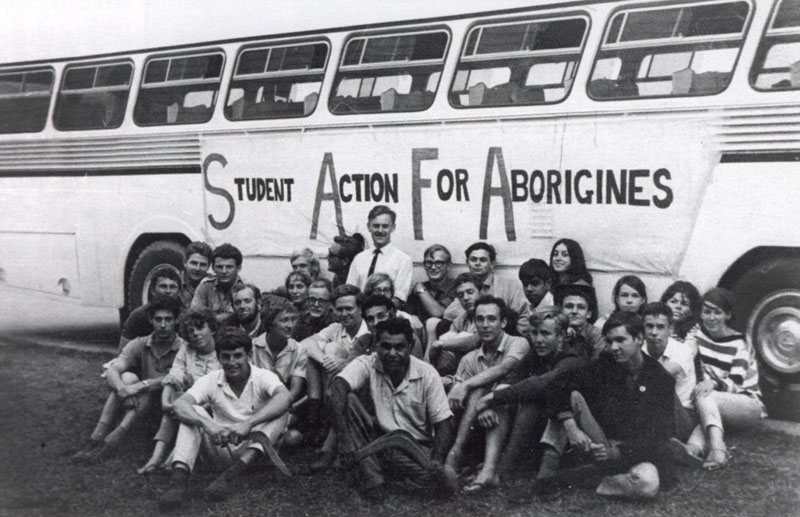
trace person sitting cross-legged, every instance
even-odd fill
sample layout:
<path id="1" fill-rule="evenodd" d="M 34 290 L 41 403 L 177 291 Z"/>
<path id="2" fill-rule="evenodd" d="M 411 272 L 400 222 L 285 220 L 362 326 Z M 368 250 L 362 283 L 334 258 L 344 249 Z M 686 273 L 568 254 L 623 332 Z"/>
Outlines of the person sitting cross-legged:
<path id="1" fill-rule="evenodd" d="M 148 312 L 153 330 L 150 335 L 133 339 L 125 345 L 120 354 L 106 365 L 105 379 L 112 391 L 107 398 L 99 419 L 86 446 L 72 457 L 72 461 L 78 463 L 93 463 L 106 459 L 120 446 L 131 427 L 159 404 L 163 378 L 168 372 L 178 351 L 186 343 L 174 332 L 181 308 L 180 300 L 176 297 L 157 294 L 148 305 Z M 109 432 L 121 408 L 125 412 L 118 426 Z"/>
<path id="2" fill-rule="evenodd" d="M 451 494 L 456 485 L 456 473 L 442 465 L 453 436 L 452 414 L 440 379 L 434 367 L 410 355 L 413 332 L 408 321 L 394 317 L 376 324 L 377 341 L 375 353 L 358 357 L 349 364 L 335 377 L 327 394 L 328 406 L 338 438 L 339 455 L 344 466 L 358 465 L 357 486 L 363 496 L 369 499 L 381 498 L 386 478 L 404 480 L 421 491 L 431 491 L 437 495 Z M 374 419 L 362 405 L 355 392 L 366 389 L 374 407 Z"/>
<path id="3" fill-rule="evenodd" d="M 596 491 L 599 495 L 643 499 L 655 497 L 660 487 L 667 488 L 674 484 L 675 477 L 669 443 L 674 427 L 675 381 L 658 362 L 642 352 L 644 330 L 641 316 L 630 312 L 616 312 L 611 315 L 602 329 L 607 345 L 599 357 L 584 367 L 562 373 L 551 382 L 547 403 L 547 411 L 551 418 L 541 442 L 546 445 L 537 477 L 535 492 L 544 495 L 557 491 L 560 485 L 598 480 Z M 589 460 L 588 466 L 559 473 L 560 457 L 568 442 Z"/>
<path id="4" fill-rule="evenodd" d="M 242 474 L 266 453 L 278 466 L 285 468 L 275 452 L 274 444 L 286 427 L 290 402 L 289 392 L 274 373 L 251 365 L 249 361 L 252 350 L 252 339 L 241 329 L 226 326 L 217 333 L 215 340 L 217 355 L 223 369 L 204 375 L 183 395 L 174 403 L 174 412 L 181 425 L 179 429 L 173 456 L 171 487 L 158 500 L 160 508 L 167 509 L 178 507 L 188 499 L 188 483 L 198 455 L 202 448 L 204 458 L 227 469 L 205 488 L 205 495 L 212 500 L 221 500 L 230 495 Z M 211 408 L 209 412 L 202 405 Z"/>

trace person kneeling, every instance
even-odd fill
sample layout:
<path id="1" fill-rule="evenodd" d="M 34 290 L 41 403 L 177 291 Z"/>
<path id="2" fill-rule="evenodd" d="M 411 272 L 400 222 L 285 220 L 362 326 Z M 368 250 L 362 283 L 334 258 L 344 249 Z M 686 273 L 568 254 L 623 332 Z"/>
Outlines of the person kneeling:
<path id="1" fill-rule="evenodd" d="M 279 467 L 283 466 L 273 446 L 286 427 L 290 402 L 289 392 L 274 373 L 251 365 L 248 361 L 252 350 L 252 339 L 241 329 L 229 327 L 220 330 L 215 339 L 217 355 L 223 370 L 209 373 L 201 378 L 174 403 L 174 413 L 181 423 L 173 455 L 172 488 L 160 496 L 159 505 L 163 508 L 173 508 L 181 505 L 187 497 L 189 475 L 202 448 L 205 458 L 228 468 L 205 489 L 206 496 L 214 500 L 224 500 L 230 493 L 237 478 L 266 453 Z M 200 406 L 210 407 L 210 413 Z"/>
<path id="2" fill-rule="evenodd" d="M 669 444 L 674 424 L 675 381 L 657 361 L 642 353 L 644 327 L 641 319 L 636 313 L 618 312 L 611 315 L 601 330 L 607 344 L 600 356 L 585 367 L 566 372 L 553 380 L 547 402 L 548 412 L 552 418 L 541 440 L 546 446 L 537 478 L 536 490 L 541 496 L 557 489 L 559 484 L 603 477 L 596 490 L 599 495 L 645 499 L 655 497 L 660 487 L 668 488 L 674 484 L 675 478 Z M 560 454 L 568 442 L 576 449 L 592 459 L 591 465 L 586 468 L 559 474 Z"/>
<path id="3" fill-rule="evenodd" d="M 452 470 L 446 470 L 442 465 L 453 435 L 452 414 L 439 376 L 434 367 L 410 355 L 414 332 L 409 322 L 399 318 L 391 318 L 376 325 L 377 340 L 376 353 L 356 358 L 334 379 L 326 397 L 338 440 L 340 458 L 345 466 L 358 465 L 358 486 L 363 496 L 369 499 L 378 499 L 383 493 L 384 475 L 400 479 L 420 490 L 429 490 L 438 495 L 449 495 L 456 487 L 456 476 Z M 375 421 L 354 394 L 363 388 L 367 390 L 375 409 Z"/>

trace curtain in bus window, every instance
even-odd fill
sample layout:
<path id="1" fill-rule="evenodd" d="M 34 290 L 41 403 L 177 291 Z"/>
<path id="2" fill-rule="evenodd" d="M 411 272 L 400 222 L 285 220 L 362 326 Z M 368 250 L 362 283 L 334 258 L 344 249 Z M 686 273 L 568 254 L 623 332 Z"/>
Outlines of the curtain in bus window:
<path id="1" fill-rule="evenodd" d="M 750 74 L 750 81 L 753 87 L 759 90 L 770 91 L 780 91 L 800 89 L 800 0 L 784 0 L 778 4 L 772 23 L 760 43 Z"/>
<path id="2" fill-rule="evenodd" d="M 122 124 L 129 94 L 133 66 L 129 63 L 119 63 L 107 65 L 68 67 L 65 72 L 62 87 L 57 98 L 54 119 L 54 124 L 57 129 L 65 131 L 70 130 L 105 129 L 117 128 Z"/>

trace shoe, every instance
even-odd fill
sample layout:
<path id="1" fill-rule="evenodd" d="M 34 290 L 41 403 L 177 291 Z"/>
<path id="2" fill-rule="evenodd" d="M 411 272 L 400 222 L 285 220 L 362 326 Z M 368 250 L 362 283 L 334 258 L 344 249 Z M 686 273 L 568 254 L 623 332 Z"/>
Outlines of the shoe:
<path id="1" fill-rule="evenodd" d="M 337 455 L 335 451 L 331 450 L 327 451 L 323 451 L 319 459 L 310 465 L 308 467 L 307 471 L 308 475 L 311 475 L 324 472 L 330 469 L 334 463 L 336 459 Z"/>
<path id="2" fill-rule="evenodd" d="M 208 500 L 219 502 L 223 501 L 229 497 L 234 490 L 235 492 L 237 485 L 234 481 L 244 472 L 245 466 L 241 461 L 237 461 L 234 465 L 230 467 L 226 470 L 204 489 L 204 494 Z"/>
<path id="3" fill-rule="evenodd" d="M 90 439 L 88 443 L 81 449 L 71 457 L 70 461 L 75 464 L 90 463 L 91 459 L 98 453 L 104 442 L 99 440 Z"/>
<path id="4" fill-rule="evenodd" d="M 679 464 L 695 468 L 703 467 L 703 459 L 695 455 L 690 451 L 689 447 L 676 438 L 674 437 L 669 440 L 669 446 L 673 461 Z"/>
<path id="5" fill-rule="evenodd" d="M 172 471 L 169 483 L 172 486 L 158 498 L 158 505 L 161 510 L 171 510 L 179 508 L 189 497 L 189 473 L 182 469 L 176 469 Z"/>
<path id="6" fill-rule="evenodd" d="M 87 462 L 91 464 L 97 464 L 101 463 L 111 457 L 117 449 L 118 445 L 114 443 L 103 442 L 101 446 L 92 457 L 89 458 Z"/>

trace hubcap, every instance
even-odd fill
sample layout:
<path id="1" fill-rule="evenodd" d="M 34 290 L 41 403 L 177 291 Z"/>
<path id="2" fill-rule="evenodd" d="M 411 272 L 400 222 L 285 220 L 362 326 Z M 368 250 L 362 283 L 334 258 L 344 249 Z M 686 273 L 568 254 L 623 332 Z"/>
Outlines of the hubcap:
<path id="1" fill-rule="evenodd" d="M 776 371 L 783 373 L 793 373 L 800 372 L 800 291 L 792 290 L 784 290 L 772 294 L 760 302 L 754 309 L 748 322 L 747 333 L 766 364 Z"/>

